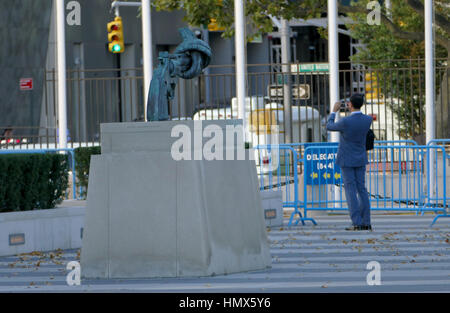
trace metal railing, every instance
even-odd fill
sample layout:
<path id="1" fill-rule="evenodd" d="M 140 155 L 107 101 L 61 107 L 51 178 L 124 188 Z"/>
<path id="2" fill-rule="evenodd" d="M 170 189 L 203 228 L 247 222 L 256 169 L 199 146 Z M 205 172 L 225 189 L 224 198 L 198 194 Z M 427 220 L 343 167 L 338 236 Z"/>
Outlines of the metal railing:
<path id="1" fill-rule="evenodd" d="M 264 144 L 257 135 L 268 125 L 277 125 L 280 130 L 280 142 L 289 143 L 288 133 L 292 142 L 326 142 L 328 138 L 325 126 L 330 107 L 328 91 L 329 78 L 327 71 L 308 70 L 307 64 L 291 63 L 288 72 L 282 72 L 283 64 L 262 64 L 251 64 L 247 66 L 247 83 L 246 122 L 255 130 L 249 139 L 253 146 Z M 405 59 L 407 60 L 364 61 L 364 66 L 356 67 L 350 62 L 340 62 L 340 99 L 347 99 L 356 92 L 366 93 L 366 103 L 362 111 L 375 117 L 372 127 L 378 140 L 401 140 L 414 139 L 424 145 L 425 119 L 424 108 L 425 104 L 424 59 Z M 99 145 L 100 123 L 144 121 L 144 94 L 142 68 L 123 68 L 119 69 L 72 69 L 67 71 L 68 139 L 69 147 Z M 237 119 L 234 65 L 212 65 L 199 77 L 192 80 L 179 80 L 175 92 L 175 97 L 170 103 L 169 113 L 171 119 Z M 20 140 L 2 144 L 1 148 L 30 148 L 57 147 L 58 143 L 56 104 L 56 70 L 46 70 L 44 76 L 40 125 L 0 125 L 0 129 L 14 128 L 13 139 Z M 446 107 L 450 94 L 448 87 L 450 64 L 436 59 L 436 96 L 437 137 L 446 137 L 448 129 L 441 127 L 447 122 Z M 292 86 L 291 98 L 292 111 L 290 120 L 284 119 L 284 98 L 283 87 L 288 78 Z"/>

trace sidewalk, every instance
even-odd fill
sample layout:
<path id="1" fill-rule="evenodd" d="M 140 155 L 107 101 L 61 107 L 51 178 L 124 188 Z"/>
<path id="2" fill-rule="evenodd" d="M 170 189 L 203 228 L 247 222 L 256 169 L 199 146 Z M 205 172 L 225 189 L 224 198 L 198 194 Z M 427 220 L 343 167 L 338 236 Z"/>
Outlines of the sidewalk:
<path id="1" fill-rule="evenodd" d="M 310 222 L 306 226 L 278 227 L 269 230 L 269 236 L 272 258 L 272 268 L 267 270 L 221 276 L 200 278 L 81 280 L 81 286 L 67 286 L 65 265 L 70 261 L 79 259 L 79 250 L 60 251 L 0 258 L 0 292 L 165 292 L 360 292 L 450 292 L 450 224 L 448 219 L 440 219 L 433 228 L 429 227 L 434 215 L 417 216 L 413 215 L 387 215 L 373 214 L 372 219 L 374 231 L 347 232 L 343 228 L 349 225 L 349 218 L 345 215 L 317 217 L 318 226 L 312 226 Z M 365 268 L 370 261 L 378 261 L 381 266 L 381 286 L 368 286 L 365 277 L 371 272 Z"/>

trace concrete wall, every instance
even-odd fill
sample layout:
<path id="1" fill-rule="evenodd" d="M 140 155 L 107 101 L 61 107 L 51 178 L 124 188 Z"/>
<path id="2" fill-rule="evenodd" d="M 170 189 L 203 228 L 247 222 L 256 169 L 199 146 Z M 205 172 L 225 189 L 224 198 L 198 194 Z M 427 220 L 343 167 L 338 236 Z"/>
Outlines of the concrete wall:
<path id="1" fill-rule="evenodd" d="M 35 251 L 47 251 L 59 249 L 72 249 L 81 247 L 82 233 L 84 222 L 85 207 L 74 207 L 65 207 L 47 210 L 41 210 L 20 212 L 0 213 L 0 256 L 13 255 L 23 253 L 29 253 Z M 25 241 L 21 244 L 21 238 Z M 14 238 L 10 239 L 11 236 L 15 236 Z"/>
<path id="2" fill-rule="evenodd" d="M 1 40 L 0 48 L 0 128 L 10 125 L 22 126 L 39 125 L 41 98 L 43 87 L 43 65 L 46 59 L 50 17 L 52 0 L 23 0 L 19 1 L 13 0 L 1 0 L 0 5 L 0 36 Z M 19 89 L 20 78 L 33 78 L 33 90 L 23 91 Z M 27 131 L 16 129 L 16 135 Z"/>

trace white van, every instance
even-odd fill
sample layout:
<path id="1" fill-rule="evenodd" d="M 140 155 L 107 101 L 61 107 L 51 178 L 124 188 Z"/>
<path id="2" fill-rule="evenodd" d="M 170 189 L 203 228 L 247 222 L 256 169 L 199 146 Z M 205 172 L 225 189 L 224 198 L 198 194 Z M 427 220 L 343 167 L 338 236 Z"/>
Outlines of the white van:
<path id="1" fill-rule="evenodd" d="M 260 144 L 266 144 L 270 142 L 266 136 L 272 126 L 277 126 L 279 131 L 279 143 L 284 143 L 284 114 L 282 105 L 280 103 L 270 102 L 268 97 L 258 96 L 253 96 L 245 98 L 245 118 L 244 122 L 246 127 L 246 139 L 253 146 Z M 292 142 L 314 142 L 321 141 L 319 128 L 321 127 L 319 111 L 311 107 L 297 106 L 292 106 Z M 193 120 L 231 119 L 238 119 L 238 111 L 237 98 L 232 98 L 231 107 L 223 108 L 203 109 L 194 114 Z"/>

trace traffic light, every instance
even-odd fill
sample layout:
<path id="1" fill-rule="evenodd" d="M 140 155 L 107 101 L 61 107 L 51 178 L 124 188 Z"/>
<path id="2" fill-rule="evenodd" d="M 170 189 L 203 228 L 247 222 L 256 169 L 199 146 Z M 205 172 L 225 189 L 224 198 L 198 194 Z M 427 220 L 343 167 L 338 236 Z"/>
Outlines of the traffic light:
<path id="1" fill-rule="evenodd" d="M 122 25 L 122 21 L 121 17 L 118 16 L 111 22 L 107 24 L 108 38 L 109 43 L 108 48 L 110 52 L 115 53 L 123 53 L 124 51 L 123 29 Z"/>

